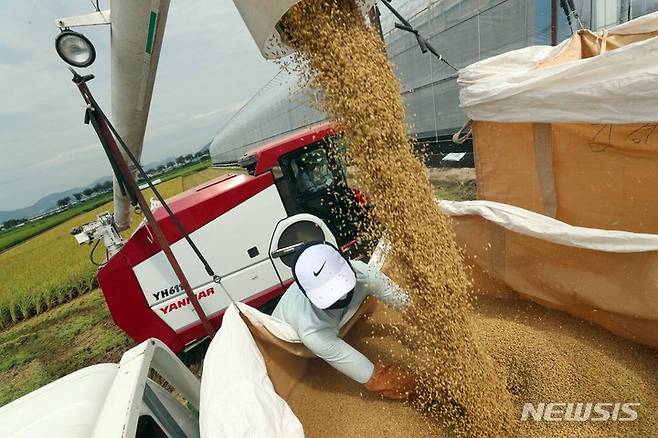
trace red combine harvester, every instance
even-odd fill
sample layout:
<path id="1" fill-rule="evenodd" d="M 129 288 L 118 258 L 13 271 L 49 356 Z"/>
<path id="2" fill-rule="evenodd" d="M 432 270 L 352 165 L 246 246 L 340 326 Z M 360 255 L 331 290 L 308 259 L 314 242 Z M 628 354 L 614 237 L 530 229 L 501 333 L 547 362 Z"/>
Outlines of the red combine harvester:
<path id="1" fill-rule="evenodd" d="M 365 257 L 367 245 L 357 242 L 355 222 L 369 220 L 368 208 L 359 192 L 348 187 L 345 166 L 334 152 L 341 144 L 330 122 L 298 131 L 264 145 L 246 154 L 239 163 L 249 174 L 233 174 L 223 176 L 169 199 L 167 203 L 193 241 L 222 280 L 221 285 L 234 299 L 269 311 L 292 281 L 291 264 L 295 245 L 312 240 L 327 240 L 348 251 L 351 257 Z M 208 335 L 175 273 L 153 235 L 149 225 L 145 221 L 98 272 L 98 280 L 115 323 L 137 342 L 156 336 L 177 353 L 196 344 Z M 161 207 L 153 213 L 194 292 L 199 303 L 213 326 L 218 327 L 230 299 L 208 275 L 170 216 Z"/>

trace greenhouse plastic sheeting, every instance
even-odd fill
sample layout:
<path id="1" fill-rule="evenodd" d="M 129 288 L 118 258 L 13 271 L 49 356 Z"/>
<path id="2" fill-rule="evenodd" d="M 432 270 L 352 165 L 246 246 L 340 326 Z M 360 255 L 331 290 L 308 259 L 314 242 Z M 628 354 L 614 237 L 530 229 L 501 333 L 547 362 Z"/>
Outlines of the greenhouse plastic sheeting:
<path id="1" fill-rule="evenodd" d="M 405 0 L 392 3 L 424 37 L 453 65 L 459 68 L 493 55 L 532 44 L 542 44 L 550 40 L 550 14 L 546 15 L 535 4 L 543 5 L 546 1 L 520 0 Z M 407 110 L 408 132 L 417 138 L 431 141 L 439 136 L 451 135 L 464 124 L 465 116 L 459 106 L 459 91 L 454 70 L 428 53 L 423 54 L 414 35 L 394 27 L 395 19 L 384 6 L 380 5 L 386 50 L 402 83 L 402 92 Z M 239 110 L 220 130 L 211 144 L 210 151 L 214 163 L 236 162 L 245 152 L 279 136 L 326 119 L 327 115 L 315 108 L 313 98 L 314 92 L 301 84 L 296 74 L 290 74 L 282 70 Z M 589 17 L 589 1 L 575 0 L 583 21 Z M 557 31 L 561 39 L 566 38 L 571 31 L 564 25 L 566 20 L 561 13 Z"/>
<path id="2" fill-rule="evenodd" d="M 266 142 L 291 132 L 301 127 L 308 126 L 326 119 L 325 115 L 312 106 L 312 91 L 300 87 L 297 74 L 282 70 L 245 104 L 225 125 L 213 140 L 210 147 L 213 163 L 226 163 L 237 162 L 247 151 L 255 148 Z"/>
<path id="3" fill-rule="evenodd" d="M 472 120 L 505 122 L 594 123 L 626 124 L 658 121 L 658 90 L 656 78 L 658 74 L 658 13 L 653 13 L 612 28 L 593 33 L 584 29 L 556 47 L 534 46 L 506 53 L 474 64 L 460 71 L 458 82 L 461 87 L 460 102 L 467 116 Z"/>
<path id="4" fill-rule="evenodd" d="M 247 326 L 233 305 L 226 310 L 221 328 L 213 339 L 205 356 L 201 386 L 200 416 L 199 418 L 201 438 L 271 437 L 288 438 L 304 437 L 303 427 L 285 401 L 275 391 L 272 383 L 269 378 L 263 357 Z"/>

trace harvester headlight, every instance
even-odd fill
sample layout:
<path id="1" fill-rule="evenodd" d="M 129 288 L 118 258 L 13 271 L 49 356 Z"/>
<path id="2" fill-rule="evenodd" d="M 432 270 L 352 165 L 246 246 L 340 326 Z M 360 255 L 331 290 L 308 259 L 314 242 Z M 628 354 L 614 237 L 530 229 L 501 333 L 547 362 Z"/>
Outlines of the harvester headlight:
<path id="1" fill-rule="evenodd" d="M 88 67 L 95 61 L 96 53 L 93 44 L 82 34 L 69 30 L 64 30 L 56 37 L 55 44 L 56 50 L 59 56 L 67 63 L 76 67 Z"/>

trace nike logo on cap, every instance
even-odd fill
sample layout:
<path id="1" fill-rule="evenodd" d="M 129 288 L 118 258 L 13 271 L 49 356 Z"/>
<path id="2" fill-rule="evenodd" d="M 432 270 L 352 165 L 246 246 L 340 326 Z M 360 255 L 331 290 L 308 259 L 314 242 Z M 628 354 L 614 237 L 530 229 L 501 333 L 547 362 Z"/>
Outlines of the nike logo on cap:
<path id="1" fill-rule="evenodd" d="M 326 264 L 326 259 L 325 261 L 317 272 L 313 271 L 314 276 L 317 277 L 323 269 Z"/>

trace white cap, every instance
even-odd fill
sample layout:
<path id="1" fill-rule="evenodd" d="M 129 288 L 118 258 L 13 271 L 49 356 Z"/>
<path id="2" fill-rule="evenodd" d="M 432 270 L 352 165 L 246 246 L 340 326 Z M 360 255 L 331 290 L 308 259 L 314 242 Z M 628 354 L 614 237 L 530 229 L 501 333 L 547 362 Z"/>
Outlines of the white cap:
<path id="1" fill-rule="evenodd" d="M 324 309 L 328 308 L 346 294 L 353 290 L 356 284 L 356 276 L 349 262 L 336 247 L 326 242 L 317 242 L 304 247 L 299 251 L 293 269 L 293 275 L 300 289 L 317 308 Z"/>

